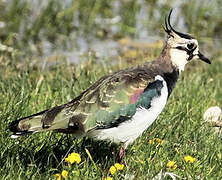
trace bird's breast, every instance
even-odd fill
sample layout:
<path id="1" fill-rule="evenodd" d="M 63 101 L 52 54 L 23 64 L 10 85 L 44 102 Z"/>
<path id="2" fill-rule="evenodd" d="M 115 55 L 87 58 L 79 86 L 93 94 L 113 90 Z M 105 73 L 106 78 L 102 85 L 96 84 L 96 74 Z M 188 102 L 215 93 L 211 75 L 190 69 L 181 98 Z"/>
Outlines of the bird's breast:
<path id="1" fill-rule="evenodd" d="M 138 137 L 154 122 L 165 106 L 167 101 L 168 95 L 168 90 L 167 85 L 165 81 L 162 77 L 158 75 L 155 79 L 163 82 L 163 87 L 162 87 L 160 95 L 152 99 L 150 107 L 147 109 L 143 107 L 138 107 L 134 116 L 130 119 L 121 123 L 118 127 L 114 127 L 106 129 L 101 129 L 96 132 L 93 136 L 94 136 L 98 139 L 103 140 L 109 140 L 116 143 L 123 142 L 127 144 L 131 143 L 132 142 Z"/>

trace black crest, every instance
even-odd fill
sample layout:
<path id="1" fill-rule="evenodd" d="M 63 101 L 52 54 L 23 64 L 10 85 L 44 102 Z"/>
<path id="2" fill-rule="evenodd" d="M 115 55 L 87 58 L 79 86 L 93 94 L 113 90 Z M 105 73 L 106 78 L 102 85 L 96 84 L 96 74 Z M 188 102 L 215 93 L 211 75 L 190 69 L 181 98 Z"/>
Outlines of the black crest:
<path id="1" fill-rule="evenodd" d="M 170 34 L 172 31 L 178 35 L 182 38 L 189 39 L 193 39 L 193 37 L 188 34 L 186 34 L 176 31 L 171 25 L 170 20 L 173 9 L 171 9 L 169 14 L 168 17 L 166 15 L 165 20 L 165 25 L 164 29 L 166 33 L 170 35 Z M 168 26 L 169 24 L 169 28 Z"/>

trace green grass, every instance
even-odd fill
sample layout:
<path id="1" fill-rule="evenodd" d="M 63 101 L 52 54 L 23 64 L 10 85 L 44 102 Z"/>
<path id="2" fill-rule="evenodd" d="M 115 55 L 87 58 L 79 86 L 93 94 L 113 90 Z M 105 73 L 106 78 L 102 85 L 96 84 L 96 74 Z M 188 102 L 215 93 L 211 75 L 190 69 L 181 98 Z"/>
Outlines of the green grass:
<path id="1" fill-rule="evenodd" d="M 29 115 L 53 106 L 68 102 L 100 77 L 113 71 L 129 66 L 123 61 L 114 66 L 110 66 L 104 62 L 99 63 L 92 59 L 87 62 L 76 65 L 63 64 L 59 63 L 48 70 L 42 69 L 37 65 L 32 65 L 28 62 L 23 64 L 9 63 L 9 58 L 2 58 L 0 69 L 0 116 L 1 122 L 0 127 L 1 131 L 0 138 L 0 179 L 55 179 L 55 174 L 62 171 L 64 169 L 68 170 L 70 179 L 78 179 L 78 176 L 83 179 L 101 179 L 104 177 L 109 176 L 108 171 L 110 166 L 117 162 L 116 156 L 111 153 L 110 144 L 103 142 L 96 142 L 89 139 L 76 139 L 71 135 L 58 134 L 49 132 L 33 135 L 29 137 L 22 137 L 16 140 L 10 139 L 10 133 L 7 127 L 11 121 L 24 116 Z M 222 72 L 221 74 L 222 65 L 221 56 L 217 56 L 213 61 L 212 65 L 208 65 L 198 61 L 192 63 L 187 66 L 186 70 L 179 79 L 178 83 L 163 112 L 148 130 L 139 138 L 134 143 L 128 147 L 126 158 L 127 165 L 123 171 L 119 171 L 114 175 L 114 179 L 122 179 L 127 175 L 134 175 L 136 179 L 150 179 L 161 171 L 173 172 L 183 178 L 188 179 L 217 179 L 222 177 L 221 164 L 222 166 L 222 151 L 221 136 L 214 133 L 203 121 L 203 114 L 208 107 L 216 105 L 222 106 Z M 80 153 L 82 160 L 80 164 L 74 165 L 70 168 L 65 164 L 64 159 L 70 152 L 75 152 Z M 183 159 L 185 155 L 190 155 L 198 159 L 192 164 L 185 163 Z M 174 170 L 169 169 L 165 166 L 169 160 L 176 161 L 178 168 Z M 164 140 L 162 145 L 153 144 L 149 144 L 149 140 L 155 138 L 159 138 Z M 87 155 L 85 148 L 88 149 L 92 157 L 93 163 Z M 137 63 L 143 62 L 145 59 L 139 59 Z"/>
<path id="2" fill-rule="evenodd" d="M 115 0 L 98 1 L 94 0 L 67 1 L 67 5 L 58 0 L 41 1 L 38 9 L 35 12 L 36 5 L 26 0 L 9 0 L 0 2 L 0 22 L 5 24 L 0 30 L 0 45 L 5 45 L 13 48 L 0 48 L 0 167 L 0 179 L 55 179 L 55 175 L 65 169 L 69 172 L 68 179 L 99 179 L 110 176 L 114 179 L 123 179 L 133 175 L 135 179 L 151 179 L 161 171 L 166 172 L 172 172 L 184 179 L 222 179 L 222 136 L 216 133 L 203 122 L 203 115 L 207 108 L 216 105 L 222 107 L 222 54 L 220 46 L 221 36 L 221 1 L 207 2 L 203 0 L 184 1 L 177 7 L 178 0 L 173 0 L 161 3 L 157 1 L 145 1 L 142 5 L 136 0 L 119 1 L 119 10 L 114 9 Z M 149 35 L 166 36 L 161 26 L 170 8 L 174 7 L 180 12 L 173 23 L 177 29 L 181 17 L 184 21 L 186 32 L 192 33 L 203 44 L 207 44 L 205 52 L 210 52 L 213 57 L 211 66 L 197 60 L 188 65 L 182 74 L 164 110 L 156 121 L 127 149 L 126 160 L 127 166 L 113 176 L 109 174 L 109 168 L 117 161 L 116 156 L 110 149 L 110 143 L 95 141 L 88 139 L 76 139 L 71 135 L 59 134 L 48 132 L 20 138 L 15 140 L 11 139 L 8 126 L 11 121 L 69 101 L 78 95 L 102 76 L 117 70 L 142 63 L 148 59 L 153 60 L 161 50 L 153 48 L 136 58 L 129 64 L 121 56 L 112 66 L 109 59 L 99 62 L 93 57 L 87 57 L 88 61 L 81 61 L 76 65 L 65 63 L 67 59 L 63 57 L 54 57 L 58 60 L 54 66 L 44 67 L 44 43 L 48 42 L 53 45 L 49 52 L 64 49 L 71 52 L 77 36 L 87 37 L 103 40 L 111 39 L 116 40 L 127 37 L 137 38 L 140 32 L 137 28 L 138 15 L 143 6 L 147 6 L 147 20 L 142 20 L 142 28 L 148 29 Z M 82 162 L 69 168 L 63 159 L 71 152 L 76 152 L 81 154 Z M 114 25 L 119 31 L 111 32 L 112 23 L 107 24 L 95 21 L 97 18 L 109 19 L 121 16 L 121 21 Z M 191 155 L 197 159 L 193 164 L 187 164 L 183 159 L 185 155 Z M 169 169 L 165 165 L 170 161 L 175 161 L 178 166 L 175 170 Z M 163 139 L 163 144 L 149 144 L 149 140 L 156 138 Z M 90 152 L 92 159 L 87 155 L 85 148 Z M 118 151 L 120 144 L 112 149 Z"/>

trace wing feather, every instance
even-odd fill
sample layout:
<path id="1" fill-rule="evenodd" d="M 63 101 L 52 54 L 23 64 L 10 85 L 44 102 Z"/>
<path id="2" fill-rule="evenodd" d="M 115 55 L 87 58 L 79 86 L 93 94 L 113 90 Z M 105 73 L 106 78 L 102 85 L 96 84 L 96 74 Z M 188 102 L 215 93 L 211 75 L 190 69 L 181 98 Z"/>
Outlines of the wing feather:
<path id="1" fill-rule="evenodd" d="M 86 91 L 82 96 L 79 105 L 75 108 L 75 113 L 85 113 L 89 114 L 84 121 L 85 131 L 88 131 L 97 128 L 101 128 L 113 126 L 117 125 L 125 120 L 130 118 L 136 113 L 136 109 L 140 106 L 148 107 L 150 103 L 151 98 L 157 94 L 150 91 L 148 94 L 143 91 L 148 87 L 149 83 L 151 83 L 155 81 L 154 77 L 149 74 L 142 71 L 136 71 L 132 70 L 127 72 L 123 71 L 111 75 L 98 81 Z"/>

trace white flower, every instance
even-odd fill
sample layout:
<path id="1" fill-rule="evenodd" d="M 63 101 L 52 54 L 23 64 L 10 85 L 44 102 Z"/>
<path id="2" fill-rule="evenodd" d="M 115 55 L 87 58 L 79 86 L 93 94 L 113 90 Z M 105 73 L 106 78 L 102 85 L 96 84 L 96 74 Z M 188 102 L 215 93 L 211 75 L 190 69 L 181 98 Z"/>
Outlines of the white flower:
<path id="1" fill-rule="evenodd" d="M 180 180 L 181 177 L 173 173 L 169 172 L 164 172 L 161 170 L 156 176 L 151 179 L 154 180 L 160 180 L 165 179 L 168 175 L 172 180 L 176 180 L 178 177 Z"/>
<path id="2" fill-rule="evenodd" d="M 222 117 L 221 119 L 222 115 L 222 109 L 221 111 L 220 107 L 216 106 L 212 107 L 211 107 L 205 112 L 203 117 L 205 121 L 209 123 L 213 126 L 221 126 L 222 128 L 222 119 L 221 121 Z"/>

